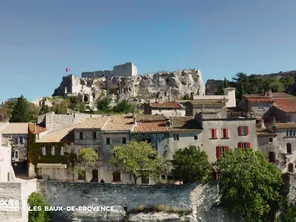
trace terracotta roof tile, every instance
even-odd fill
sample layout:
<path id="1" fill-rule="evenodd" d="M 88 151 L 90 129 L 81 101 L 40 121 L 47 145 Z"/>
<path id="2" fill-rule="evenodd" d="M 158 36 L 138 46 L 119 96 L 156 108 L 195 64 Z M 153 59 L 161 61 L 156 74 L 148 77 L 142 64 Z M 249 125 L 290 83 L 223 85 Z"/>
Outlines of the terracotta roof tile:
<path id="1" fill-rule="evenodd" d="M 273 103 L 274 101 L 274 99 L 270 97 L 264 96 L 248 96 L 247 99 L 249 102 L 260 103 L 264 102 Z"/>
<path id="2" fill-rule="evenodd" d="M 159 121 L 164 121 L 168 119 L 163 115 L 136 115 L 136 121 L 139 122 L 144 122 Z"/>
<path id="3" fill-rule="evenodd" d="M 275 104 L 273 105 L 280 109 L 288 113 L 296 113 L 296 98 L 295 100 L 293 99 L 275 99 Z"/>
<path id="4" fill-rule="evenodd" d="M 180 103 L 172 102 L 165 102 L 159 103 L 155 102 L 157 103 L 152 103 L 149 105 L 153 108 L 167 108 L 178 109 L 182 109 L 183 107 Z"/>
<path id="5" fill-rule="evenodd" d="M 41 134 L 39 133 L 46 132 L 47 130 L 47 129 L 41 126 L 34 123 L 29 123 L 29 132 L 36 134 Z M 36 129 L 35 127 L 36 124 Z"/>
<path id="6" fill-rule="evenodd" d="M 198 122 L 191 117 L 171 117 L 170 120 L 172 125 L 169 129 L 169 131 L 196 131 L 202 129 L 202 128 L 198 123 Z"/>
<path id="7" fill-rule="evenodd" d="M 134 126 L 133 116 L 131 115 L 111 115 L 107 123 L 103 126 L 102 130 L 111 131 L 131 130 Z"/>
<path id="8" fill-rule="evenodd" d="M 296 122 L 290 122 L 288 123 L 276 123 L 275 126 L 277 129 L 295 129 L 296 127 Z"/>
<path id="9" fill-rule="evenodd" d="M 42 143 L 59 142 L 73 142 L 74 140 L 74 132 L 75 124 L 74 126 L 68 127 L 55 131 L 51 132 L 47 134 L 46 134 L 36 141 L 38 143 Z"/>
<path id="10" fill-rule="evenodd" d="M 6 128 L 3 129 L 2 134 L 28 134 L 28 126 L 29 122 L 25 123 L 21 122 L 23 123 L 9 123 Z"/>
<path id="11" fill-rule="evenodd" d="M 134 129 L 133 132 L 138 132 L 136 133 L 143 132 L 168 132 L 168 122 L 166 121 L 151 121 L 149 122 L 137 122 L 137 124 Z"/>
<path id="12" fill-rule="evenodd" d="M 97 117 L 89 118 L 82 122 L 82 123 L 75 125 L 75 128 L 78 129 L 85 129 L 94 128 L 101 129 L 110 118 L 110 116 L 103 116 L 101 117 Z"/>

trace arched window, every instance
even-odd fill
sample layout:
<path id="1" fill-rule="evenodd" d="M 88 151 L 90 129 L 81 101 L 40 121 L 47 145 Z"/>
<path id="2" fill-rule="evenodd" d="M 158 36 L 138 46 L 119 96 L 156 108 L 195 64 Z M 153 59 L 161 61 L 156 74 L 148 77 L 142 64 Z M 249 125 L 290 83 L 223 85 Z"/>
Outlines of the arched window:
<path id="1" fill-rule="evenodd" d="M 42 155 L 44 155 L 45 157 L 46 153 L 46 147 L 42 147 Z"/>
<path id="2" fill-rule="evenodd" d="M 289 163 L 288 166 L 288 172 L 289 172 L 293 173 L 294 169 L 294 164 L 293 163 Z"/>
<path id="3" fill-rule="evenodd" d="M 55 154 L 55 148 L 56 147 L 52 146 L 51 151 L 51 155 L 54 156 Z"/>
<path id="4" fill-rule="evenodd" d="M 62 146 L 60 150 L 60 155 L 63 156 L 64 156 L 64 147 Z"/>
<path id="5" fill-rule="evenodd" d="M 287 143 L 286 145 L 287 149 L 287 153 L 290 154 L 292 154 L 292 148 L 291 143 Z"/>

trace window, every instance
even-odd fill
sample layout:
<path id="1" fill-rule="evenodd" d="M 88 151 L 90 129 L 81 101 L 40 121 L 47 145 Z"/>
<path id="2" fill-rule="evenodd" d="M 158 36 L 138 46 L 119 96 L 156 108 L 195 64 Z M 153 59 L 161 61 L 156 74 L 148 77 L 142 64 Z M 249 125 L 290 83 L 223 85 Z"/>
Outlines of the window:
<path id="1" fill-rule="evenodd" d="M 83 140 L 83 132 L 80 132 L 79 135 L 80 140 Z"/>
<path id="2" fill-rule="evenodd" d="M 226 151 L 229 150 L 229 146 L 217 146 L 216 149 L 216 153 L 217 159 L 221 157 L 221 154 L 223 156 Z"/>
<path id="3" fill-rule="evenodd" d="M 17 144 L 18 144 L 18 137 L 14 138 L 14 143 Z"/>
<path id="4" fill-rule="evenodd" d="M 276 161 L 275 158 L 275 153 L 273 152 L 269 152 L 269 159 L 268 157 L 269 161 L 269 162 L 274 163 Z"/>
<path id="5" fill-rule="evenodd" d="M 42 155 L 44 155 L 45 157 L 46 153 L 46 147 L 42 147 Z"/>
<path id="6" fill-rule="evenodd" d="M 118 170 L 117 172 L 113 172 L 113 180 L 111 181 L 116 182 L 121 182 L 121 174 Z"/>
<path id="7" fill-rule="evenodd" d="M 216 139 L 217 137 L 217 129 L 211 129 L 211 138 Z"/>
<path id="8" fill-rule="evenodd" d="M 122 144 L 126 144 L 127 142 L 127 141 L 126 137 L 123 137 L 122 140 Z"/>
<path id="9" fill-rule="evenodd" d="M 258 106 L 258 110 L 264 110 L 264 106 Z"/>
<path id="10" fill-rule="evenodd" d="M 223 130 L 223 138 L 229 138 L 229 129 L 225 128 Z"/>
<path id="11" fill-rule="evenodd" d="M 147 143 L 151 143 L 151 138 L 148 138 L 147 141 Z"/>
<path id="12" fill-rule="evenodd" d="M 17 159 L 19 158 L 19 152 L 20 151 L 16 150 L 14 152 L 14 158 Z"/>
<path id="13" fill-rule="evenodd" d="M 271 136 L 269 139 L 269 142 L 273 142 L 273 138 Z"/>
<path id="14" fill-rule="evenodd" d="M 167 179 L 166 178 L 166 175 L 163 175 L 162 173 L 161 178 L 163 180 Z"/>
<path id="15" fill-rule="evenodd" d="M 295 130 L 290 129 L 286 131 L 286 136 L 296 136 L 296 130 Z"/>
<path id="16" fill-rule="evenodd" d="M 142 184 L 149 184 L 149 177 L 142 177 Z"/>
<path id="17" fill-rule="evenodd" d="M 23 137 L 20 137 L 20 144 L 24 144 L 24 142 Z"/>
<path id="18" fill-rule="evenodd" d="M 93 139 L 97 139 L 97 133 L 95 132 L 93 132 Z"/>
<path id="19" fill-rule="evenodd" d="M 248 142 L 239 142 L 238 144 L 238 148 L 250 148 L 251 146 L 252 145 Z"/>
<path id="20" fill-rule="evenodd" d="M 179 140 L 179 134 L 174 134 L 174 140 Z"/>
<path id="21" fill-rule="evenodd" d="M 289 163 L 288 166 L 288 172 L 294 173 L 293 172 L 294 170 L 293 163 Z"/>
<path id="22" fill-rule="evenodd" d="M 55 148 L 56 147 L 52 146 L 51 151 L 51 155 L 54 156 L 55 154 Z"/>
<path id="23" fill-rule="evenodd" d="M 106 138 L 106 144 L 109 145 L 111 144 L 111 142 L 110 138 Z"/>
<path id="24" fill-rule="evenodd" d="M 198 140 L 198 135 L 194 135 L 194 140 Z"/>
<path id="25" fill-rule="evenodd" d="M 63 156 L 64 156 L 64 147 L 62 146 L 60 150 L 60 155 Z"/>
<path id="26" fill-rule="evenodd" d="M 239 126 L 238 129 L 238 135 L 241 136 L 247 136 L 249 134 L 249 130 L 248 126 Z"/>
<path id="27" fill-rule="evenodd" d="M 290 154 L 292 154 L 292 147 L 291 143 L 287 143 L 286 145 L 287 149 L 287 153 Z"/>

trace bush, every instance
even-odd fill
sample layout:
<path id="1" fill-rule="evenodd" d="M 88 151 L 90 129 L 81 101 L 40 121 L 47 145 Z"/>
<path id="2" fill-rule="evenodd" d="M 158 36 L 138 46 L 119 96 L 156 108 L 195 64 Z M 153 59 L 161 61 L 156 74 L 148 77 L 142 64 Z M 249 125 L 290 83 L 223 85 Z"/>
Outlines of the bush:
<path id="1" fill-rule="evenodd" d="M 49 206 L 44 200 L 40 194 L 36 192 L 34 192 L 29 196 L 28 200 L 28 204 L 32 210 L 33 207 L 35 207 L 39 210 L 37 211 L 29 211 L 29 216 L 28 221 L 31 222 L 50 222 L 51 220 L 52 212 L 48 211 L 45 211 L 44 207 L 46 206 L 50 207 Z"/>

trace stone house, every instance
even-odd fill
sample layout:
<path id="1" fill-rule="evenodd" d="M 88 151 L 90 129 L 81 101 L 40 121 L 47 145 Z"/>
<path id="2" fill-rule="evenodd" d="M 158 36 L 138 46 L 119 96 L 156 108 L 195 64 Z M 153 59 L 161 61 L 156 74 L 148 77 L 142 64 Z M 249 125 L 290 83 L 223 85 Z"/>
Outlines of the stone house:
<path id="1" fill-rule="evenodd" d="M 28 123 L 8 123 L 4 129 L 2 130 L 3 140 L 5 140 L 10 141 L 12 148 L 12 163 L 22 162 L 27 160 L 27 148 L 28 128 Z"/>
<path id="2" fill-rule="evenodd" d="M 168 117 L 175 116 L 185 116 L 185 107 L 179 103 L 177 102 L 156 102 L 152 103 L 146 103 L 142 106 L 144 106 L 144 114 L 149 115 L 162 115 L 162 114 Z"/>

